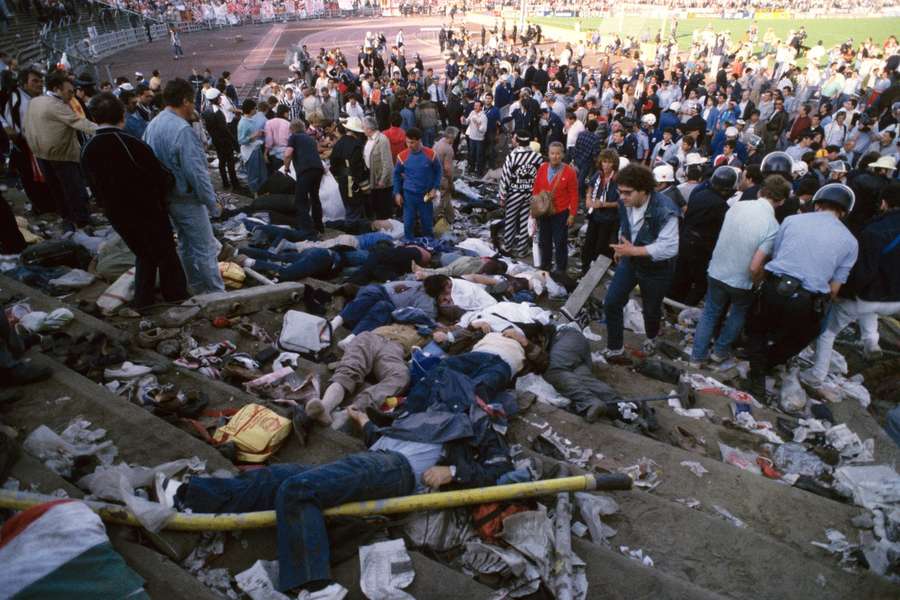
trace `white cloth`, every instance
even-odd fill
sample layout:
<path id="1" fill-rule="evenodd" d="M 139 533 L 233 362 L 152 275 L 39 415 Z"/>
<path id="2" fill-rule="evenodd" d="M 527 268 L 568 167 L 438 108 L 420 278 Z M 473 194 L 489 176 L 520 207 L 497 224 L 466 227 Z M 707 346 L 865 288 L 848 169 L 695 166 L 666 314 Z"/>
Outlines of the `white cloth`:
<path id="1" fill-rule="evenodd" d="M 481 285 L 470 282 L 466 280 L 453 278 L 452 283 L 451 297 L 454 305 L 459 308 L 466 311 L 481 310 L 497 303 L 497 300 L 492 297 Z"/>
<path id="2" fill-rule="evenodd" d="M 519 342 L 500 333 L 493 332 L 488 334 L 473 346 L 472 351 L 477 352 L 483 352 L 496 355 L 509 365 L 512 374 L 515 375 L 520 371 L 524 365 L 525 355 L 524 349 Z"/>

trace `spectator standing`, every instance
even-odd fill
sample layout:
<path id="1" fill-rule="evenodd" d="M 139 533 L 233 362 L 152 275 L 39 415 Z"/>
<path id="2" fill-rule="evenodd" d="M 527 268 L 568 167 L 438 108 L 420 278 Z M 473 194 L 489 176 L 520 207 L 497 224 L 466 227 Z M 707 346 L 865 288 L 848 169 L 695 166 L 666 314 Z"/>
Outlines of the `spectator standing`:
<path id="1" fill-rule="evenodd" d="M 421 140 L 421 132 L 415 127 L 406 132 L 407 140 L 407 149 L 398 154 L 393 174 L 393 186 L 396 205 L 403 208 L 404 234 L 405 239 L 410 240 L 415 237 L 415 226 L 417 217 L 424 237 L 433 237 L 433 197 L 440 187 L 442 171 L 441 166 L 433 150 L 422 145 Z"/>
<path id="2" fill-rule="evenodd" d="M 390 143 L 386 136 L 378 130 L 378 126 L 374 117 L 368 117 L 362 122 L 367 139 L 364 150 L 364 156 L 369 172 L 370 199 L 369 204 L 376 220 L 389 219 L 392 213 L 391 195 L 393 187 L 393 160 L 390 148 Z"/>
<path id="3" fill-rule="evenodd" d="M 177 253 L 171 224 L 166 206 L 166 196 L 173 176 L 165 170 L 148 145 L 122 131 L 125 120 L 125 108 L 121 101 L 109 92 L 94 97 L 89 107 L 99 126 L 96 135 L 89 140 L 82 151 L 81 166 L 93 192 L 114 228 L 135 255 L 135 288 L 134 307 L 139 310 L 155 303 L 154 294 L 158 276 L 163 299 L 167 302 L 176 303 L 188 298 L 186 277 Z M 132 190 L 127 196 L 121 194 L 124 189 Z"/>
<path id="4" fill-rule="evenodd" d="M 239 184 L 236 173 L 234 151 L 236 141 L 229 126 L 224 112 L 221 107 L 221 92 L 215 88 L 208 88 L 204 94 L 206 99 L 210 103 L 210 108 L 202 113 L 203 122 L 209 135 L 218 160 L 218 167 L 223 186 L 226 190 L 230 187 L 237 189 Z"/>
<path id="5" fill-rule="evenodd" d="M 24 125 L 24 130 L 28 145 L 38 160 L 41 170 L 60 213 L 67 225 L 72 228 L 80 228 L 91 224 L 86 191 L 79 164 L 81 148 L 77 133 L 93 134 L 96 130 L 96 125 L 75 113 L 69 105 L 74 95 L 74 89 L 65 72 L 56 71 L 47 77 L 47 94 L 30 99 Z"/>
<path id="6" fill-rule="evenodd" d="M 532 137 L 529 130 L 523 128 L 516 131 L 516 147 L 507 157 L 502 170 L 499 188 L 499 202 L 504 211 L 503 242 L 505 251 L 514 257 L 523 257 L 529 253 L 530 238 L 528 234 L 528 224 L 530 217 L 530 201 L 537 173 L 542 164 L 542 157 L 530 147 Z"/>
<path id="7" fill-rule="evenodd" d="M 286 171 L 292 163 L 296 179 L 295 198 L 295 209 L 297 217 L 297 229 L 314 239 L 316 232 L 323 233 L 324 229 L 321 204 L 319 196 L 319 189 L 324 172 L 324 167 L 318 152 L 318 148 L 315 140 L 304 132 L 305 127 L 302 121 L 293 121 L 291 125 L 291 135 L 284 153 L 284 163 Z"/>
<path id="8" fill-rule="evenodd" d="M 552 196 L 553 215 L 538 217 L 538 228 L 540 259 L 539 269 L 551 271 L 555 262 L 556 271 L 563 273 L 566 271 L 568 258 L 567 239 L 568 227 L 572 225 L 578 208 L 578 179 L 576 170 L 568 164 L 563 163 L 565 148 L 561 142 L 555 142 L 550 145 L 548 153 L 548 161 L 541 165 L 537 172 L 532 190 L 532 196 L 548 190 Z"/>
<path id="9" fill-rule="evenodd" d="M 143 139 L 151 148 L 159 161 L 175 177 L 175 184 L 167 195 L 168 210 L 178 236 L 179 254 L 187 277 L 189 290 L 193 294 L 224 291 L 224 283 L 218 268 L 218 254 L 221 247 L 213 234 L 210 218 L 222 214 L 209 174 L 206 153 L 190 122 L 195 119 L 193 86 L 185 80 L 178 78 L 167 82 L 162 95 L 166 107 L 148 126 Z"/>

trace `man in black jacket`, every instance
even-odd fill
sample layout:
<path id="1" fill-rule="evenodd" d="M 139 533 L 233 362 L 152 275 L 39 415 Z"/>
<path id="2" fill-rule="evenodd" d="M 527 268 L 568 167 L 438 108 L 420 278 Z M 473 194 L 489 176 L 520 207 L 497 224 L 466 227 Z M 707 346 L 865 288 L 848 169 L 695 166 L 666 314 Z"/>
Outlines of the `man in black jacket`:
<path id="1" fill-rule="evenodd" d="M 738 180 L 737 171 L 731 167 L 721 166 L 716 169 L 708 182 L 701 184 L 692 192 L 684 217 L 680 238 L 680 245 L 675 277 L 668 297 L 692 306 L 697 304 L 706 293 L 707 281 L 707 270 L 728 208 L 727 201 L 734 192 Z"/>
<path id="2" fill-rule="evenodd" d="M 93 192 L 113 227 L 136 256 L 135 289 L 134 306 L 139 309 L 155 303 L 154 295 L 158 273 L 161 293 L 166 302 L 180 302 L 188 297 L 186 277 L 178 256 L 165 199 L 172 176 L 162 166 L 149 146 L 123 131 L 125 108 L 121 101 L 110 93 L 102 93 L 91 101 L 91 112 L 100 127 L 82 151 L 81 166 Z"/>
<path id="3" fill-rule="evenodd" d="M 207 100 L 211 104 L 211 108 L 203 112 L 202 116 L 204 124 L 210 137 L 217 156 L 220 175 L 224 188 L 231 187 L 236 190 L 239 186 L 235 168 L 234 148 L 236 143 L 234 136 L 219 105 L 221 93 L 217 88 L 209 88 L 204 93 Z"/>
<path id="4" fill-rule="evenodd" d="M 834 342 L 838 333 L 854 321 L 859 324 L 865 355 L 869 360 L 879 358 L 883 352 L 879 346 L 878 315 L 892 315 L 900 312 L 900 182 L 894 180 L 882 190 L 880 206 L 882 213 L 868 224 L 859 235 L 859 255 L 846 286 L 842 287 L 840 296 L 831 306 L 826 327 L 817 340 L 815 366 L 801 375 L 807 382 L 820 383 L 827 375 Z"/>

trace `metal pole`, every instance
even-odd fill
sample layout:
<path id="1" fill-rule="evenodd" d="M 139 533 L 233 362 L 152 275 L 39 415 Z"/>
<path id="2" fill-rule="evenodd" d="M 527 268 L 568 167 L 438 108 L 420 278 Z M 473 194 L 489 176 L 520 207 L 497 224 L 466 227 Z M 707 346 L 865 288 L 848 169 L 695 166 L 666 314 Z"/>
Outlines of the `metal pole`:
<path id="1" fill-rule="evenodd" d="M 424 494 L 360 502 L 352 502 L 324 510 L 325 517 L 382 515 L 435 510 L 514 499 L 542 496 L 567 491 L 602 490 L 629 490 L 632 484 L 631 478 L 624 474 L 587 475 L 455 491 Z M 222 531 L 273 527 L 276 523 L 275 510 L 235 514 L 176 513 L 163 528 L 168 530 L 191 531 Z M 124 506 L 106 502 L 84 501 L 87 506 L 100 515 L 103 520 L 124 525 L 141 526 L 135 516 Z M 34 493 L 0 490 L 0 508 L 23 510 L 58 498 Z"/>

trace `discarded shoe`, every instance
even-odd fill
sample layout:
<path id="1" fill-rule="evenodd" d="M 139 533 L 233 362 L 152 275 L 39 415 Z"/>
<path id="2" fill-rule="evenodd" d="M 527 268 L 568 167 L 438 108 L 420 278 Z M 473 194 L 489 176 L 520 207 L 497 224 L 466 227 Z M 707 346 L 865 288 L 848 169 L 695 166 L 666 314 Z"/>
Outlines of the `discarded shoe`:
<path id="1" fill-rule="evenodd" d="M 155 328 L 140 332 L 137 337 L 137 345 L 142 348 L 152 348 L 156 346 L 161 342 L 167 340 L 177 337 L 180 333 L 178 329 L 157 328 Z"/>
<path id="2" fill-rule="evenodd" d="M 105 368 L 103 375 L 107 380 L 116 379 L 130 379 L 144 376 L 152 372 L 152 368 L 147 366 L 134 364 L 128 361 L 124 361 L 118 368 Z"/>

